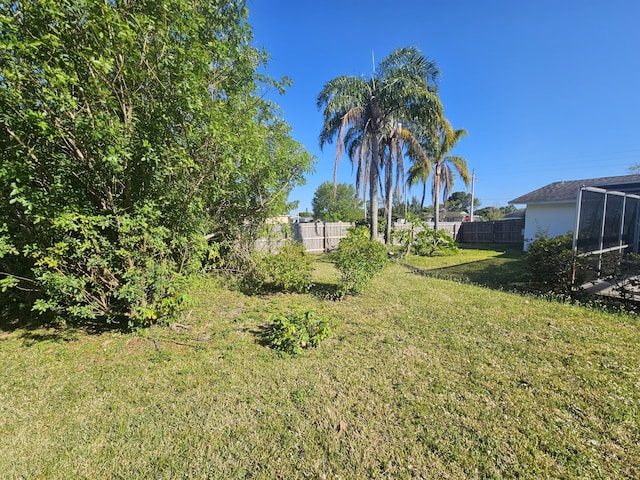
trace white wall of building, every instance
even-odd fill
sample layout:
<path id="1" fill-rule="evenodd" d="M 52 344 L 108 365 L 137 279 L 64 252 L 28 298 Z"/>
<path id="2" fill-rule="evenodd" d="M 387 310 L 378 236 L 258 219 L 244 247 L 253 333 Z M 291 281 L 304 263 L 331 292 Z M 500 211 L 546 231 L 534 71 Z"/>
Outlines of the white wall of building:
<path id="1" fill-rule="evenodd" d="M 528 204 L 526 208 L 524 235 L 524 250 L 527 250 L 529 243 L 535 240 L 536 234 L 543 233 L 549 237 L 553 237 L 575 231 L 576 215 L 576 206 L 575 202 L 571 202 L 548 204 Z"/>

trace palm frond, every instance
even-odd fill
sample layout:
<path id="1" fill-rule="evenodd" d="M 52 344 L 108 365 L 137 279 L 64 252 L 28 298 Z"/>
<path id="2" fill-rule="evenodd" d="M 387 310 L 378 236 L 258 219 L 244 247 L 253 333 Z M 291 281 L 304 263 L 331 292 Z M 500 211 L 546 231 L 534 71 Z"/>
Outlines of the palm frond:
<path id="1" fill-rule="evenodd" d="M 454 166 L 455 170 L 464 182 L 466 187 L 468 187 L 470 182 L 470 176 L 466 160 L 460 156 L 449 156 L 444 160 Z"/>

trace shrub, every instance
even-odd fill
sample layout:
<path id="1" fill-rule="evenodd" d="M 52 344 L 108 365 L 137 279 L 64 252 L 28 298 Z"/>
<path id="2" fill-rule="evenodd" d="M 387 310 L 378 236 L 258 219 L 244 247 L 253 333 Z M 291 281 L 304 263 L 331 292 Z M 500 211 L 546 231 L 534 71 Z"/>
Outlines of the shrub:
<path id="1" fill-rule="evenodd" d="M 352 294 L 359 293 L 367 287 L 374 276 L 383 270 L 387 262 L 387 255 L 386 248 L 380 243 L 371 239 L 367 227 L 357 227 L 351 229 L 346 237 L 342 239 L 333 255 L 334 262 L 341 275 L 339 293 L 343 294 Z"/>
<path id="2" fill-rule="evenodd" d="M 573 252 L 572 247 L 573 235 L 569 233 L 551 238 L 545 235 L 537 235 L 535 240 L 529 245 L 526 257 L 527 264 L 531 275 L 531 281 L 536 287 L 558 293 L 570 293 L 572 285 Z"/>
<path id="3" fill-rule="evenodd" d="M 19 284 L 9 282 L 19 277 L 6 276 L 1 286 L 16 286 L 16 293 L 31 291 L 30 306 L 33 312 L 77 322 L 97 321 L 135 328 L 174 318 L 184 306 L 187 298 L 184 293 L 186 276 L 195 268 L 186 262 L 182 268 L 178 266 L 170 245 L 173 238 L 169 229 L 158 224 L 161 214 L 148 205 L 142 205 L 134 215 L 108 216 L 91 216 L 73 212 L 65 212 L 47 222 L 49 239 L 43 234 L 38 242 L 23 248 L 22 259 L 24 264 L 30 263 L 30 272 L 19 278 Z M 183 248 L 196 250 L 196 244 L 184 241 Z M 16 253 L 14 248 L 8 253 Z"/>
<path id="4" fill-rule="evenodd" d="M 303 245 L 298 242 L 287 242 L 280 250 L 277 254 L 269 254 L 261 257 L 257 263 L 257 273 L 262 283 L 270 285 L 274 288 L 288 292 L 297 292 L 301 293 L 307 291 L 311 284 L 311 276 L 313 269 L 313 263 L 311 257 L 307 254 Z"/>
<path id="5" fill-rule="evenodd" d="M 414 241 L 414 253 L 421 256 L 448 255 L 452 255 L 458 252 L 458 247 L 455 241 L 448 232 L 441 230 L 426 229 L 416 233 Z"/>
<path id="6" fill-rule="evenodd" d="M 252 243 L 265 220 L 286 209 L 289 189 L 302 184 L 314 158 L 294 140 L 276 105 L 261 96 L 263 87 L 285 88 L 287 83 L 257 74 L 268 55 L 252 46 L 245 2 L 192 1 L 184 2 L 161 0 L 152 2 L 81 1 L 69 2 L 32 1 L 0 3 L 0 83 L 1 125 L 0 199 L 0 278 L 1 304 L 12 302 L 43 314 L 94 326 L 97 322 L 135 328 L 169 320 L 183 310 L 188 276 L 200 272 L 203 260 L 210 269 L 234 259 L 237 251 Z"/>
<path id="7" fill-rule="evenodd" d="M 271 325 L 268 331 L 267 338 L 272 348 L 293 355 L 298 355 L 305 349 L 311 347 L 316 347 L 333 333 L 328 320 L 318 315 L 312 310 L 304 310 L 291 313 L 287 315 L 277 315 L 272 318 Z"/>
<path id="8" fill-rule="evenodd" d="M 403 255 L 408 255 L 413 252 L 414 254 L 422 256 L 447 255 L 458 253 L 458 247 L 455 241 L 448 232 L 441 230 L 436 231 L 428 227 L 426 223 L 417 216 L 410 214 L 409 217 L 410 221 L 409 228 L 395 231 L 394 236 L 400 243 L 404 252 Z"/>

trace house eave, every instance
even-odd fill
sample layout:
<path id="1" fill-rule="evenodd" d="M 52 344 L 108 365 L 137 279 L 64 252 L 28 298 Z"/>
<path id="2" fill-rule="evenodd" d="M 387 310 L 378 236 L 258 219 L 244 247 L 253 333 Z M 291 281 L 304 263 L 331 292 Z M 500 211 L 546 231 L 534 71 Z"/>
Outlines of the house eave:
<path id="1" fill-rule="evenodd" d="M 562 199 L 555 199 L 539 201 L 529 201 L 525 199 L 521 200 L 517 199 L 507 202 L 512 205 L 539 205 L 562 204 L 571 204 L 577 202 L 577 196 L 576 198 Z"/>

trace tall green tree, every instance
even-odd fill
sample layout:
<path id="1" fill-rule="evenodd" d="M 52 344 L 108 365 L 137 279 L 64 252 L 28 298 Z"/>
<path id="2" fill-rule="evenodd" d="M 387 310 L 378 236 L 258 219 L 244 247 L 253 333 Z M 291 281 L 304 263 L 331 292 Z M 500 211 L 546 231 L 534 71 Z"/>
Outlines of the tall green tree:
<path id="1" fill-rule="evenodd" d="M 470 212 L 471 203 L 472 199 L 472 195 L 469 193 L 459 191 L 457 192 L 453 192 L 447 199 L 445 203 L 447 210 L 454 211 L 463 211 Z M 473 199 L 474 208 L 479 207 L 481 204 L 480 200 L 477 197 Z"/>
<path id="2" fill-rule="evenodd" d="M 382 60 L 370 78 L 340 76 L 326 83 L 317 98 L 318 108 L 323 110 L 324 120 L 319 139 L 320 147 L 336 139 L 336 168 L 344 149 L 348 151 L 353 164 L 358 166 L 357 179 L 364 179 L 363 188 L 368 182 L 370 231 L 372 238 L 376 238 L 378 229 L 378 202 L 381 174 L 385 164 L 384 147 L 385 138 L 389 139 L 401 123 L 408 132 L 418 119 L 423 123 L 433 123 L 440 116 L 442 109 L 437 93 L 436 82 L 439 73 L 435 65 L 414 48 L 399 48 Z"/>
<path id="3" fill-rule="evenodd" d="M 405 153 L 414 152 L 422 152 L 419 141 L 410 129 L 406 128 L 402 123 L 391 122 L 385 130 L 381 143 L 382 147 L 382 162 L 384 169 L 384 201 L 385 223 L 385 241 L 388 245 L 391 241 L 391 235 L 392 217 L 394 198 L 399 202 L 404 198 L 399 188 L 405 186 L 405 168 L 404 159 Z M 425 118 L 426 123 L 432 122 L 432 118 Z"/>
<path id="4" fill-rule="evenodd" d="M 423 209 L 424 207 L 426 196 L 428 180 L 431 174 L 433 168 L 432 163 L 432 159 L 428 157 L 422 159 L 418 159 L 413 162 L 408 171 L 407 179 L 407 183 L 411 186 L 422 184 L 422 192 L 420 200 L 420 208 Z"/>
<path id="5" fill-rule="evenodd" d="M 288 190 L 301 182 L 312 158 L 290 136 L 290 130 L 258 92 L 262 84 L 272 82 L 257 75 L 256 68 L 265 62 L 265 55 L 251 46 L 251 32 L 244 0 L 27 0 L 0 4 L 0 149 L 3 153 L 0 178 L 0 240 L 0 287 L 30 291 L 24 299 L 34 309 L 71 317 L 144 325 L 179 310 L 184 276 L 232 249 L 244 235 L 258 230 L 257 224 L 275 211 L 285 210 Z"/>
<path id="6" fill-rule="evenodd" d="M 466 185 L 464 186 L 469 186 L 470 177 L 466 161 L 462 156 L 450 155 L 451 150 L 455 147 L 459 140 L 467 134 L 466 130 L 462 129 L 454 130 L 446 121 L 440 131 L 439 141 L 433 145 L 434 161 L 433 176 L 434 214 L 434 229 L 438 231 L 440 205 L 439 207 L 440 191 L 444 200 L 446 199 L 454 183 L 454 173 L 458 174 Z"/>
<path id="7" fill-rule="evenodd" d="M 345 183 L 339 183 L 334 187 L 331 182 L 324 182 L 317 188 L 312 201 L 313 219 L 329 222 L 353 222 L 362 219 L 363 215 L 361 203 L 358 198 L 357 192 L 353 186 Z"/>
<path id="8" fill-rule="evenodd" d="M 428 129 L 422 147 L 426 153 L 426 157 L 414 159 L 414 163 L 409 170 L 408 180 L 409 184 L 413 185 L 419 182 L 423 182 L 423 199 L 427 179 L 432 173 L 432 187 L 434 218 L 434 227 L 437 231 L 439 224 L 440 196 L 445 200 L 454 184 L 454 173 L 458 174 L 467 186 L 469 185 L 470 177 L 466 161 L 462 156 L 450 155 L 451 150 L 455 147 L 459 140 L 468 134 L 465 129 L 454 130 L 446 119 L 442 118 L 435 131 Z"/>
<path id="9" fill-rule="evenodd" d="M 491 206 L 480 209 L 475 213 L 485 221 L 489 221 L 502 220 L 506 214 L 516 212 L 517 208 L 511 205 L 500 207 Z"/>

